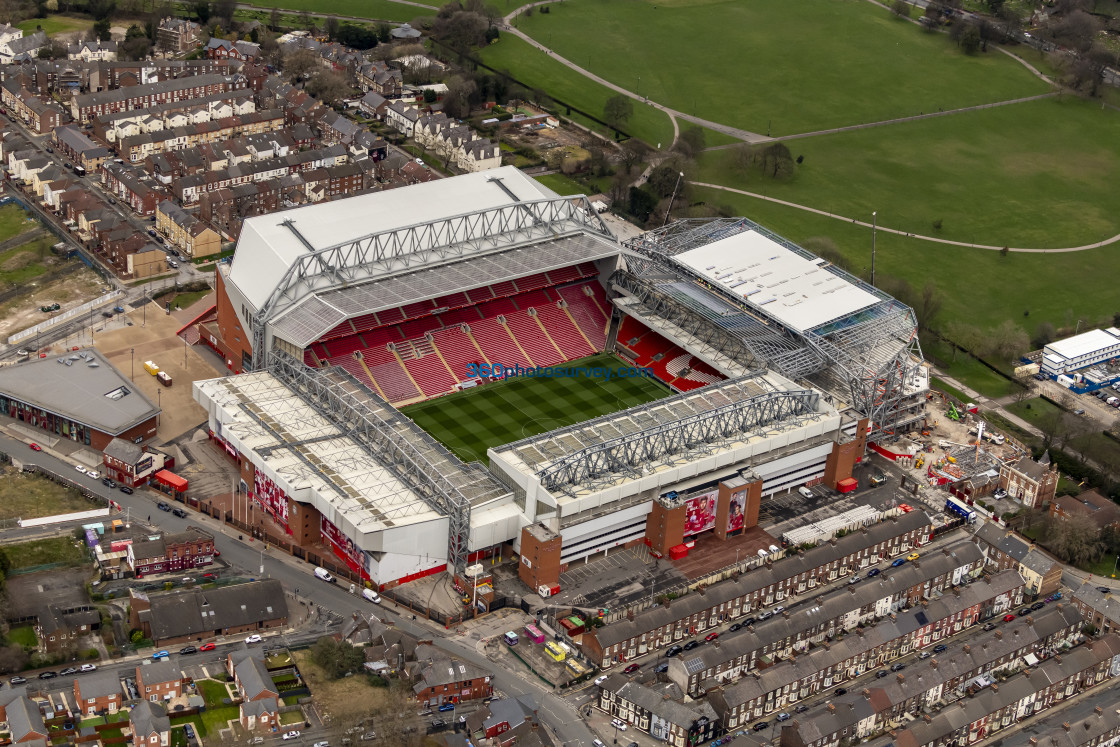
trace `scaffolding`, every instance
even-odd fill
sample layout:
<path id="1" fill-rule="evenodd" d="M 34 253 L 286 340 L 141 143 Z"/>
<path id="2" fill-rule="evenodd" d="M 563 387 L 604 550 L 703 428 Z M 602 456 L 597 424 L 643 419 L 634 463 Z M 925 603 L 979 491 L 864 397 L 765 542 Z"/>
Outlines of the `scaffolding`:
<path id="1" fill-rule="evenodd" d="M 745 218 L 705 220 L 683 220 L 639 236 L 625 245 L 639 255 L 611 281 L 620 291 L 640 297 L 649 311 L 678 318 L 687 314 L 709 322 L 740 342 L 721 340 L 723 351 L 749 350 L 752 365 L 761 362 L 794 379 L 805 378 L 853 406 L 872 423 L 868 441 L 886 440 L 920 417 L 920 393 L 927 388 L 915 315 L 909 307 L 831 263 L 823 262 L 820 267 L 873 296 L 876 301 L 866 308 L 803 331 L 795 330 L 761 308 L 698 275 L 674 256 L 746 231 L 756 232 L 805 259 L 821 262 L 815 255 Z M 657 299 L 657 304 L 644 302 L 649 298 Z"/>

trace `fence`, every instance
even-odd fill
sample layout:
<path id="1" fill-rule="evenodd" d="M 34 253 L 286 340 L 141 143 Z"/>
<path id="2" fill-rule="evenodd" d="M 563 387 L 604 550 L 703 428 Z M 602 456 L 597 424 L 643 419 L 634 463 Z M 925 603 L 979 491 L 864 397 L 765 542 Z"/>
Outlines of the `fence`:
<path id="1" fill-rule="evenodd" d="M 51 328 L 62 322 L 72 319 L 94 309 L 111 302 L 118 297 L 123 295 L 123 291 L 115 290 L 101 296 L 93 300 L 68 310 L 36 325 L 10 336 L 7 341 L 10 344 L 16 344 Z"/>

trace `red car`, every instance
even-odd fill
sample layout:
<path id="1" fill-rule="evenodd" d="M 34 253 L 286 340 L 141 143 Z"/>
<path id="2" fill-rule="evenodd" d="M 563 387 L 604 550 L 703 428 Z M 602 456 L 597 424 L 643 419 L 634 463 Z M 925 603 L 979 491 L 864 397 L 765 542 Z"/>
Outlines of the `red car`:
<path id="1" fill-rule="evenodd" d="M 712 632 L 705 637 L 705 642 L 711 642 L 719 637 L 719 632 Z"/>
<path id="2" fill-rule="evenodd" d="M 215 574 L 213 573 L 206 573 L 201 576 L 205 579 L 215 579 L 217 578 Z"/>
<path id="3" fill-rule="evenodd" d="M 219 551 L 216 547 L 213 552 L 213 553 L 215 557 L 219 557 L 221 556 L 220 549 Z"/>
<path id="4" fill-rule="evenodd" d="M 641 667 L 641 665 L 637 663 L 633 663 L 626 667 L 623 671 L 626 674 L 631 674 L 638 671 Z"/>
<path id="5" fill-rule="evenodd" d="M 32 450 L 38 452 L 42 450 L 42 447 L 40 446 L 36 443 L 33 442 L 29 444 L 29 446 Z"/>
<path id="6" fill-rule="evenodd" d="M 1008 622 L 1012 621 L 1016 619 L 1016 616 L 1013 614 L 1006 614 L 1003 618 L 1003 622 Z"/>
<path id="7" fill-rule="evenodd" d="M 199 651 L 213 651 L 217 646 L 213 643 L 206 643 L 199 646 Z"/>

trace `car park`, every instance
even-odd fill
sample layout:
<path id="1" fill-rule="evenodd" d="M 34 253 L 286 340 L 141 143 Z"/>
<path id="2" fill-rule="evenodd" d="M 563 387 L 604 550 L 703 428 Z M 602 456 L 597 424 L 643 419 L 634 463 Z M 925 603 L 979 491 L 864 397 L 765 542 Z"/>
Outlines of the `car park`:
<path id="1" fill-rule="evenodd" d="M 876 576 L 881 573 L 880 569 L 872 568 L 867 573 L 867 578 L 871 578 Z"/>
<path id="2" fill-rule="evenodd" d="M 996 500 L 1006 498 L 1008 494 L 1006 490 L 1002 488 L 997 488 L 993 494 L 993 498 L 998 499 Z"/>
<path id="3" fill-rule="evenodd" d="M 625 731 L 628 726 L 625 722 L 617 718 L 613 718 L 611 722 L 612 726 L 620 731 Z"/>
<path id="4" fill-rule="evenodd" d="M 933 653 L 940 653 L 946 651 L 948 647 L 946 644 L 939 644 L 933 648 Z"/>
<path id="5" fill-rule="evenodd" d="M 640 670 L 642 664 L 636 663 L 632 663 L 623 670 L 623 674 L 631 674 L 636 672 Z"/>

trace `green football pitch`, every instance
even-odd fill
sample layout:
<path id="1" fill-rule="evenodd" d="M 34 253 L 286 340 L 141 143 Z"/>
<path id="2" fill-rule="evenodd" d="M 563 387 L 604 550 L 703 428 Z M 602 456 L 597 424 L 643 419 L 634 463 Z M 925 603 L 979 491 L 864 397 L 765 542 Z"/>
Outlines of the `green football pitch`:
<path id="1" fill-rule="evenodd" d="M 611 355 L 601 354 L 552 368 L 583 369 L 578 376 L 539 378 L 520 377 L 492 383 L 477 389 L 470 389 L 404 408 L 403 413 L 465 461 L 487 461 L 487 449 L 662 398 L 672 393 L 659 379 L 586 375 L 591 369 L 609 367 L 613 374 L 628 365 Z"/>

